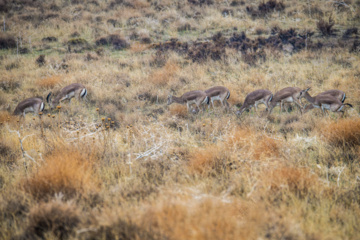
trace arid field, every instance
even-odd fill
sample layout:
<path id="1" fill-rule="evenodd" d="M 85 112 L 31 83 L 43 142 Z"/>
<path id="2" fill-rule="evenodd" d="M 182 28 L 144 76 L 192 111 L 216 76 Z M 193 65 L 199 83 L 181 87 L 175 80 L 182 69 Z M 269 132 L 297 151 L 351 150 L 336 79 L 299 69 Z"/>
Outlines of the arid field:
<path id="1" fill-rule="evenodd" d="M 360 1 L 298 0 L 73 0 L 0 0 L 0 239 L 174 239 L 178 240 L 241 239 L 314 239 L 360 239 Z M 262 104 L 256 113 L 253 108 L 239 116 L 235 115 L 248 93 L 258 89 L 269 89 L 273 94 L 286 87 L 310 88 L 311 97 L 332 88 L 346 92 L 346 102 L 354 107 L 344 106 L 344 115 L 329 111 L 324 115 L 321 109 L 314 109 L 302 114 L 295 104 L 286 104 L 283 112 L 277 105 L 270 115 Z M 217 100 L 214 108 L 206 106 L 201 112 L 194 106 L 188 111 L 187 106 L 175 103 L 167 105 L 168 95 L 178 96 L 193 90 L 205 90 L 214 86 L 226 86 L 230 91 L 228 112 Z M 87 101 L 75 99 L 62 102 L 52 110 L 45 100 L 48 95 L 57 96 L 63 87 L 73 83 L 82 83 L 87 89 Z M 39 114 L 28 113 L 24 118 L 12 115 L 19 102 L 32 97 L 42 98 L 46 108 Z M 310 103 L 302 97 L 302 106 Z"/>

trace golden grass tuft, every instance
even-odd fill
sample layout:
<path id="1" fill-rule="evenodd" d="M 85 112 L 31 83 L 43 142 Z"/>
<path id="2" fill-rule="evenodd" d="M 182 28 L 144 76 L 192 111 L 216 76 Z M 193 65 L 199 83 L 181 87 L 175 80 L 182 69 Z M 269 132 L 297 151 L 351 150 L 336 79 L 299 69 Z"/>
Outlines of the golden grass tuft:
<path id="1" fill-rule="evenodd" d="M 36 198 L 43 198 L 50 197 L 57 193 L 61 193 L 68 197 L 71 197 L 77 194 L 81 195 L 96 190 L 98 186 L 98 181 L 95 175 L 91 160 L 84 157 L 79 150 L 73 149 L 68 149 L 57 149 L 50 155 L 45 157 L 44 163 L 28 178 L 23 181 L 23 186 L 24 190 L 30 193 Z"/>
<path id="2" fill-rule="evenodd" d="M 195 239 L 199 240 L 204 239 L 251 239 L 255 237 L 255 227 L 251 229 L 243 227 L 242 222 L 242 217 L 246 215 L 247 209 L 247 205 L 237 201 L 226 202 L 216 198 L 208 198 L 204 197 L 199 199 L 160 201 L 159 204 L 150 206 L 142 217 L 143 224 L 148 226 L 149 229 L 155 230 L 169 239 Z"/>
<path id="3" fill-rule="evenodd" d="M 189 156 L 188 170 L 192 173 L 207 174 L 211 173 L 218 174 L 223 173 L 226 169 L 228 157 L 222 149 L 222 148 L 216 145 L 208 145 L 208 146 L 194 150 Z"/>
<path id="4" fill-rule="evenodd" d="M 171 61 L 168 61 L 165 65 L 165 66 L 159 69 L 154 70 L 150 75 L 148 79 L 148 82 L 154 84 L 158 86 L 164 86 L 166 85 L 170 82 L 174 80 L 176 75 L 180 68 L 179 67 L 177 64 Z"/>
<path id="5" fill-rule="evenodd" d="M 188 115 L 188 111 L 186 106 L 184 105 L 180 105 L 175 103 L 169 107 L 170 109 L 170 114 L 173 115 L 184 118 Z"/>
<path id="6" fill-rule="evenodd" d="M 63 76 L 58 75 L 55 75 L 48 77 L 37 80 L 36 83 L 39 86 L 48 89 L 55 87 L 58 84 L 62 82 L 63 78 Z"/>
<path id="7" fill-rule="evenodd" d="M 133 43 L 130 48 L 131 51 L 135 53 L 139 53 L 144 51 L 148 49 L 149 49 L 149 44 L 137 43 Z"/>
<path id="8" fill-rule="evenodd" d="M 302 198 L 306 196 L 310 191 L 314 187 L 315 187 L 318 181 L 315 175 L 312 174 L 309 169 L 305 168 L 289 167 L 284 166 L 270 171 L 264 175 L 263 179 L 266 183 L 270 185 L 270 191 L 275 194 L 270 194 L 276 196 L 276 193 L 282 192 L 283 190 L 292 192 L 294 194 L 298 197 Z"/>
<path id="9" fill-rule="evenodd" d="M 263 136 L 258 140 L 256 142 L 254 146 L 253 144 L 253 155 L 254 159 L 259 160 L 269 158 L 279 157 L 280 155 L 280 145 L 279 140 L 274 139 L 267 136 Z"/>
<path id="10" fill-rule="evenodd" d="M 336 122 L 331 122 L 322 124 L 319 130 L 319 132 L 329 144 L 340 147 L 345 146 L 353 146 L 360 145 L 360 119 L 358 118 L 356 119 L 341 119 Z"/>

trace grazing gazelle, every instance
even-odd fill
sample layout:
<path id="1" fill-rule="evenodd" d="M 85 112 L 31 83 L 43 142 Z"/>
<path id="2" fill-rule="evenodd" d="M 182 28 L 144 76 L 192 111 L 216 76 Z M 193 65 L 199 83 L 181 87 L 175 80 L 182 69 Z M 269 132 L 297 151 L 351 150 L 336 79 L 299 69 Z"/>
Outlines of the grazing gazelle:
<path id="1" fill-rule="evenodd" d="M 303 90 L 299 88 L 295 87 L 287 87 L 275 93 L 270 103 L 269 114 L 270 114 L 275 106 L 280 105 L 281 109 L 281 113 L 282 112 L 284 103 L 293 103 L 293 102 L 298 106 L 301 113 L 302 113 L 302 110 L 303 106 L 301 105 L 300 98 L 304 97 L 305 92 L 309 90 Z"/>
<path id="2" fill-rule="evenodd" d="M 50 99 L 52 92 L 49 93 L 47 97 L 47 101 L 51 109 L 52 109 L 58 105 L 58 104 L 67 99 L 68 99 L 70 103 L 71 99 L 71 98 L 75 97 L 78 99 L 82 98 L 83 99 L 86 101 L 87 90 L 86 90 L 85 86 L 79 83 L 73 83 L 63 88 L 60 92 L 54 99 Z"/>
<path id="3" fill-rule="evenodd" d="M 210 102 L 211 102 L 213 109 L 214 107 L 214 103 L 212 103 L 216 100 L 219 100 L 221 103 L 224 108 L 229 109 L 229 103 L 227 102 L 227 98 L 228 100 L 230 96 L 230 91 L 226 87 L 220 86 L 215 86 L 205 91 L 206 95 L 210 98 Z M 210 107 L 210 106 L 211 105 L 207 106 Z"/>
<path id="4" fill-rule="evenodd" d="M 263 103 L 261 104 L 265 104 L 267 111 L 269 108 L 269 103 L 272 99 L 273 98 L 273 94 L 268 90 L 262 89 L 258 89 L 260 90 L 256 90 L 248 94 L 245 99 L 244 103 L 239 110 L 236 113 L 239 117 L 245 110 L 250 109 L 254 106 L 255 108 L 255 112 L 257 112 L 257 105 Z"/>
<path id="5" fill-rule="evenodd" d="M 313 97 L 307 92 L 310 88 L 309 87 L 304 95 L 304 98 L 311 103 L 305 108 L 305 112 L 309 111 L 310 109 L 317 108 L 321 108 L 323 112 L 324 116 L 325 114 L 325 110 L 329 110 L 333 112 L 343 113 L 341 114 L 344 115 L 344 111 L 343 110 L 344 106 L 349 105 L 347 106 L 353 107 L 351 104 L 342 102 L 337 98 L 331 95 L 328 95 L 320 94 L 314 97 Z"/>
<path id="6" fill-rule="evenodd" d="M 324 92 L 319 93 L 317 96 L 322 96 L 327 95 L 332 96 L 336 98 L 342 102 L 343 104 L 346 98 L 346 94 L 343 91 L 334 89 L 333 90 L 329 90 Z M 307 106 L 304 107 L 308 109 L 306 110 L 309 110 L 315 107 L 311 104 Z M 305 95 L 304 97 L 306 98 Z M 306 94 L 308 94 L 307 92 Z"/>
<path id="7" fill-rule="evenodd" d="M 41 98 L 35 97 L 33 98 L 29 98 L 24 100 L 18 104 L 13 113 L 13 115 L 18 115 L 22 116 L 20 118 L 23 116 L 25 119 L 25 114 L 28 112 L 33 112 L 34 114 L 38 114 L 38 113 L 43 111 L 45 106 L 43 101 Z"/>
<path id="8" fill-rule="evenodd" d="M 173 103 L 174 102 L 181 104 L 186 104 L 187 106 L 187 110 L 189 111 L 191 103 L 192 104 L 196 104 L 196 105 L 200 111 L 200 105 L 205 103 L 208 104 L 209 104 L 209 98 L 206 94 L 205 92 L 198 90 L 194 90 L 196 91 L 192 91 L 184 93 L 181 97 L 178 97 L 170 95 L 169 94 L 167 104 L 169 105 Z"/>

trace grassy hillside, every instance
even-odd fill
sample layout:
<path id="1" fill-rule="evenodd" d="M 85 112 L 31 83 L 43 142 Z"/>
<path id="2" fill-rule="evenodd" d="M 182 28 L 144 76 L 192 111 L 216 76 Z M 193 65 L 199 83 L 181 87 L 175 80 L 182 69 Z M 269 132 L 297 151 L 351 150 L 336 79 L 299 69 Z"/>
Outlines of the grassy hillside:
<path id="1" fill-rule="evenodd" d="M 360 42 L 359 38 L 360 0 L 326 1 L 174 0 L 73 0 L 69 1 L 3 0 L 0 4 L 1 29 L 0 42 L 0 239 L 357 239 L 360 234 L 360 118 Z M 355 107 L 346 109 L 344 118 L 334 112 L 324 116 L 320 109 L 314 109 L 301 115 L 295 104 L 283 113 L 278 106 L 268 117 L 262 104 L 257 115 L 253 109 L 239 117 L 234 114 L 242 105 L 247 94 L 257 89 L 269 89 L 272 93 L 289 86 L 305 89 L 311 86 L 310 95 L 331 89 L 340 89 L 346 93 L 346 101 Z M 70 83 L 83 83 L 88 91 L 88 103 L 73 100 L 51 111 L 47 104 L 42 115 L 27 114 L 25 120 L 11 115 L 17 104 L 26 98 L 38 96 L 45 99 L 49 92 L 56 94 Z M 231 91 L 229 112 L 223 111 L 220 105 L 200 113 L 188 112 L 185 105 L 166 105 L 168 95 L 180 96 L 187 91 L 204 90 L 217 85 L 226 86 Z"/>

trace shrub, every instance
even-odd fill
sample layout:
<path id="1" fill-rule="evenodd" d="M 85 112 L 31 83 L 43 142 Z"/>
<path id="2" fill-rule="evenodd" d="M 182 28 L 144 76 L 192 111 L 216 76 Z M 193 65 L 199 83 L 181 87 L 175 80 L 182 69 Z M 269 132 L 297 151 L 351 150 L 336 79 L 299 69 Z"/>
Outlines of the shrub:
<path id="1" fill-rule="evenodd" d="M 269 195 L 273 195 L 275 198 L 277 195 L 281 195 L 281 192 L 288 191 L 294 194 L 299 198 L 303 198 L 308 195 L 311 189 L 316 186 L 317 180 L 316 176 L 311 173 L 309 169 L 305 168 L 285 167 L 280 167 L 273 170 L 264 175 L 264 179 L 265 183 L 270 185 L 268 189 L 273 193 L 266 193 Z"/>
<path id="2" fill-rule="evenodd" d="M 319 130 L 320 133 L 329 144 L 340 147 L 345 147 L 343 146 L 351 147 L 360 145 L 360 119 L 341 119 L 336 122 L 324 123 Z"/>
<path id="3" fill-rule="evenodd" d="M 216 176 L 217 174 L 221 174 L 225 172 L 227 164 L 229 158 L 221 148 L 215 145 L 210 145 L 203 148 L 197 149 L 193 151 L 195 152 L 190 153 L 189 158 L 188 168 L 190 172 L 194 173 L 198 173 L 202 175 L 206 175 L 210 174 Z"/>
<path id="4" fill-rule="evenodd" d="M 55 202 L 42 203 L 30 209 L 29 218 L 28 216 L 29 222 L 24 234 L 24 238 L 30 238 L 39 237 L 43 239 L 45 234 L 49 232 L 53 234 L 57 239 L 67 239 L 76 227 L 80 222 L 80 217 L 76 207 L 68 203 L 63 203 L 59 201 L 53 201 Z"/>
<path id="5" fill-rule="evenodd" d="M 354 27 L 355 28 L 349 28 L 344 32 L 343 37 L 344 38 L 348 38 L 352 35 L 354 35 L 358 34 L 358 28 Z"/>
<path id="6" fill-rule="evenodd" d="M 16 48 L 16 39 L 15 41 L 14 37 L 8 35 L 3 33 L 0 33 L 0 49 L 5 49 Z"/>
<path id="7" fill-rule="evenodd" d="M 46 61 L 45 59 L 45 55 L 39 55 L 39 56 L 36 60 L 36 64 L 40 67 L 45 65 Z"/>
<path id="8" fill-rule="evenodd" d="M 119 50 L 126 49 L 130 47 L 130 45 L 127 40 L 119 35 L 115 34 L 111 34 L 106 37 L 102 37 L 97 40 L 95 42 L 97 46 L 106 45 L 112 45 L 115 50 Z"/>
<path id="9" fill-rule="evenodd" d="M 170 107 L 170 114 L 173 115 L 183 118 L 186 118 L 188 116 L 188 112 L 187 107 L 183 105 L 179 105 L 175 103 L 171 106 Z"/>
<path id="10" fill-rule="evenodd" d="M 36 198 L 46 198 L 52 196 L 56 193 L 62 193 L 67 197 L 72 197 L 76 194 L 84 194 L 89 191 L 97 190 L 97 180 L 93 173 L 94 169 L 93 170 L 91 160 L 82 155 L 79 150 L 73 149 L 64 149 L 57 149 L 49 155 L 45 157 L 45 161 L 36 172 L 34 172 L 31 176 L 24 180 L 22 184 L 25 191 L 30 193 Z"/>
<path id="11" fill-rule="evenodd" d="M 36 84 L 41 87 L 48 89 L 50 89 L 54 87 L 61 82 L 63 77 L 58 75 L 53 75 L 55 76 L 52 76 L 40 79 L 36 81 Z"/>
<path id="12" fill-rule="evenodd" d="M 317 22 L 317 27 L 320 32 L 325 36 L 329 36 L 333 34 L 333 27 L 335 24 L 334 20 L 333 19 L 331 14 L 328 19 L 328 21 L 323 20 L 325 19 L 320 19 L 318 23 Z"/>
<path id="13" fill-rule="evenodd" d="M 69 40 L 68 40 L 67 44 L 70 45 L 75 46 L 82 45 L 86 45 L 88 44 L 86 40 L 82 38 L 73 38 Z"/>
<path id="14" fill-rule="evenodd" d="M 177 64 L 170 61 L 168 61 L 165 65 L 165 66 L 159 69 L 157 69 L 150 74 L 148 78 L 148 82 L 159 86 L 163 86 L 167 84 L 174 79 L 174 78 L 176 74 L 179 70 L 179 68 Z"/>

